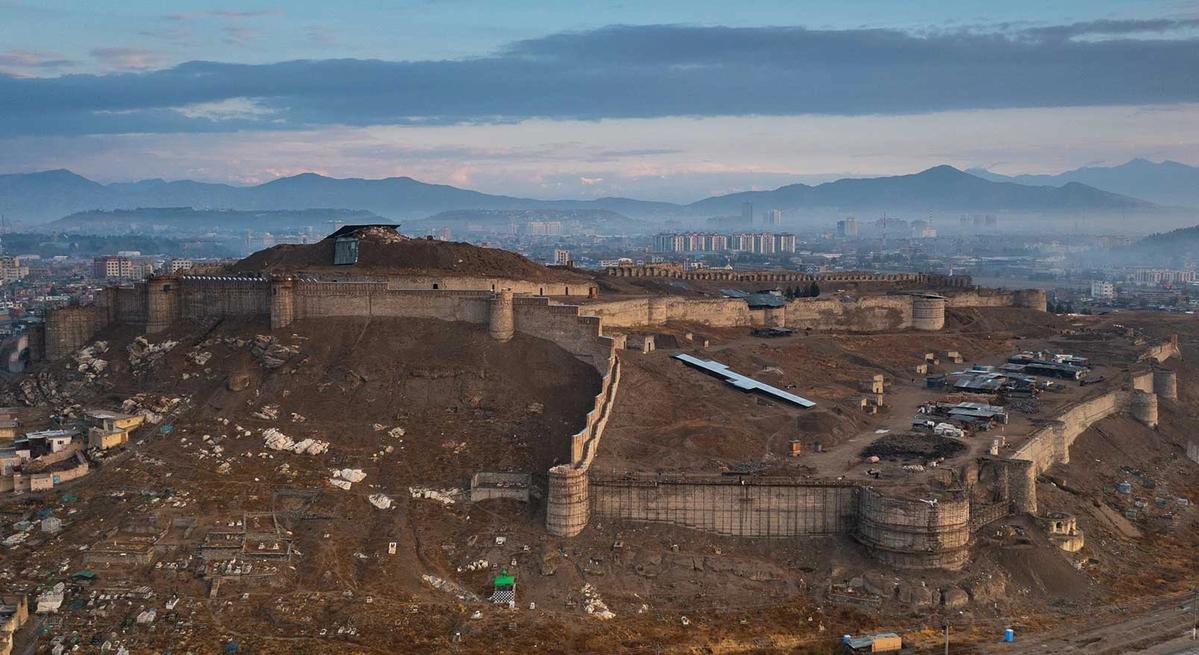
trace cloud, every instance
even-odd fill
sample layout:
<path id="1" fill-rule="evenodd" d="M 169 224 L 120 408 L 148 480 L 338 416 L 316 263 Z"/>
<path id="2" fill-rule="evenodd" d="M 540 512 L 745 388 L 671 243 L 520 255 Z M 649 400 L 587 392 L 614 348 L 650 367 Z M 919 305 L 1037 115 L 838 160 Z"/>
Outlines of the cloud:
<path id="1" fill-rule="evenodd" d="M 225 36 L 222 41 L 231 45 L 244 45 L 262 36 L 260 31 L 252 28 L 237 26 L 227 26 L 221 29 Z"/>
<path id="2" fill-rule="evenodd" d="M 122 70 L 146 70 L 154 68 L 162 64 L 165 58 L 162 54 L 155 51 L 140 48 L 120 47 L 93 48 L 89 53 L 96 59 L 114 68 Z"/>
<path id="3" fill-rule="evenodd" d="M 243 10 L 218 9 L 209 11 L 191 12 L 177 12 L 165 15 L 162 19 L 178 22 L 194 21 L 209 18 L 240 19 L 282 15 L 282 11 L 278 9 L 252 10 L 251 11 Z"/>
<path id="4" fill-rule="evenodd" d="M 30 72 L 35 71 L 43 74 L 76 65 L 77 63 L 56 52 L 36 50 L 18 49 L 11 49 L 0 52 L 0 71 L 19 76 L 23 76 Z"/>
<path id="5" fill-rule="evenodd" d="M 535 118 L 565 119 L 648 118 L 667 116 L 822 115 L 909 114 L 950 110 L 1167 104 L 1199 100 L 1199 38 L 1164 35 L 1165 30 L 1189 30 L 1193 21 L 1104 21 L 1051 28 L 1031 27 L 983 32 L 969 30 L 920 35 L 890 29 L 812 30 L 799 27 L 748 28 L 665 26 L 615 26 L 516 42 L 490 56 L 450 61 L 308 60 L 258 65 L 190 61 L 165 70 L 148 70 L 157 60 L 153 52 L 118 48 L 102 50 L 106 58 L 130 73 L 0 81 L 0 134 L 23 134 L 206 131 L 217 129 L 301 129 L 332 125 L 412 125 L 513 122 Z M 268 117 L 214 123 L 204 118 L 187 119 L 172 108 L 249 97 L 273 113 Z M 1155 31 L 1155 38 L 1127 38 L 1127 33 Z M 1126 35 L 1115 39 L 1084 38 L 1102 33 Z"/>

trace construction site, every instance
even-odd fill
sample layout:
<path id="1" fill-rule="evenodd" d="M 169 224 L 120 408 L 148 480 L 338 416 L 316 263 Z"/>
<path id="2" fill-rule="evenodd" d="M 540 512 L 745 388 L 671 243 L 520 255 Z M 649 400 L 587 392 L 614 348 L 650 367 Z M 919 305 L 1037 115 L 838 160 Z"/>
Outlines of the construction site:
<path id="1" fill-rule="evenodd" d="M 1047 313 L 1044 292 L 981 289 L 956 276 L 859 274 L 820 277 L 820 298 L 766 299 L 799 278 L 779 272 L 716 276 L 634 266 L 600 272 L 542 266 L 505 251 L 403 237 L 390 226 L 349 226 L 312 245 L 268 248 L 216 275 L 159 277 L 107 291 L 96 305 L 68 307 L 47 318 L 32 369 L 5 381 L 0 400 L 14 429 L 0 433 L 0 590 L 8 652 L 476 653 L 494 652 L 837 653 L 863 648 L 935 652 L 952 632 L 955 653 L 1133 652 L 1191 626 L 1199 540 L 1199 374 L 1199 326 L 1192 316 L 1139 313 L 1063 317 Z"/>

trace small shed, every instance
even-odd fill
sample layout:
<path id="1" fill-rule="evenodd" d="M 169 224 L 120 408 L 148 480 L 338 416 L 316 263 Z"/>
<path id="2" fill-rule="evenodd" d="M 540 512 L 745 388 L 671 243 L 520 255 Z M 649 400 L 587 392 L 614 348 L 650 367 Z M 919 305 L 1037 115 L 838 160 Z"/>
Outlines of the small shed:
<path id="1" fill-rule="evenodd" d="M 493 603 L 511 606 L 515 606 L 515 576 L 511 575 L 505 567 L 493 580 L 493 592 L 490 599 Z"/>
<path id="2" fill-rule="evenodd" d="M 886 632 L 854 637 L 850 636 L 844 642 L 846 653 L 882 653 L 897 652 L 901 650 L 903 645 L 902 639 L 898 634 L 891 632 Z"/>

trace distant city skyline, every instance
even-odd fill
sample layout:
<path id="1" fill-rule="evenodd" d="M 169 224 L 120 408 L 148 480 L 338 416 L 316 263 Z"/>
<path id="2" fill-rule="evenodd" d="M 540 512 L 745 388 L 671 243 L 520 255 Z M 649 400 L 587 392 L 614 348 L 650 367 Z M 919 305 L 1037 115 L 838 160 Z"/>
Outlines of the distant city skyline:
<path id="1" fill-rule="evenodd" d="M 251 184 L 306 171 L 342 178 L 406 176 L 488 192 L 542 198 L 620 196 L 679 201 L 735 191 L 852 177 L 912 173 L 941 163 L 1004 173 L 1056 173 L 1085 165 L 1115 165 L 1137 157 L 1199 163 L 1199 4 L 1181 2 L 1008 2 L 915 3 L 755 2 L 731 9 L 722 2 L 588 3 L 586 12 L 557 3 L 430 1 L 328 6 L 314 2 L 225 4 L 131 0 L 101 11 L 86 2 L 51 0 L 42 3 L 0 2 L 0 173 L 66 168 L 102 182 L 160 178 Z"/>

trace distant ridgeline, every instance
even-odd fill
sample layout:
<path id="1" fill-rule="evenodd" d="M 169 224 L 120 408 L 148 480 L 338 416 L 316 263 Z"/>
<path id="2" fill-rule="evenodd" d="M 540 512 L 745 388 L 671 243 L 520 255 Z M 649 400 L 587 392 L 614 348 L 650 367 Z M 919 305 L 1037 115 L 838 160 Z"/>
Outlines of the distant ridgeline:
<path id="1" fill-rule="evenodd" d="M 381 218 L 370 211 L 316 208 L 312 209 L 263 211 L 218 209 L 196 209 L 189 207 L 157 207 L 155 208 L 121 209 L 108 211 L 98 210 L 75 213 L 47 224 L 45 228 L 69 232 L 102 234 L 169 229 L 173 231 L 198 232 L 225 231 L 235 235 L 249 229 L 257 232 L 301 229 L 307 227 L 325 228 L 328 223 L 338 222 L 367 223 L 381 222 Z"/>

